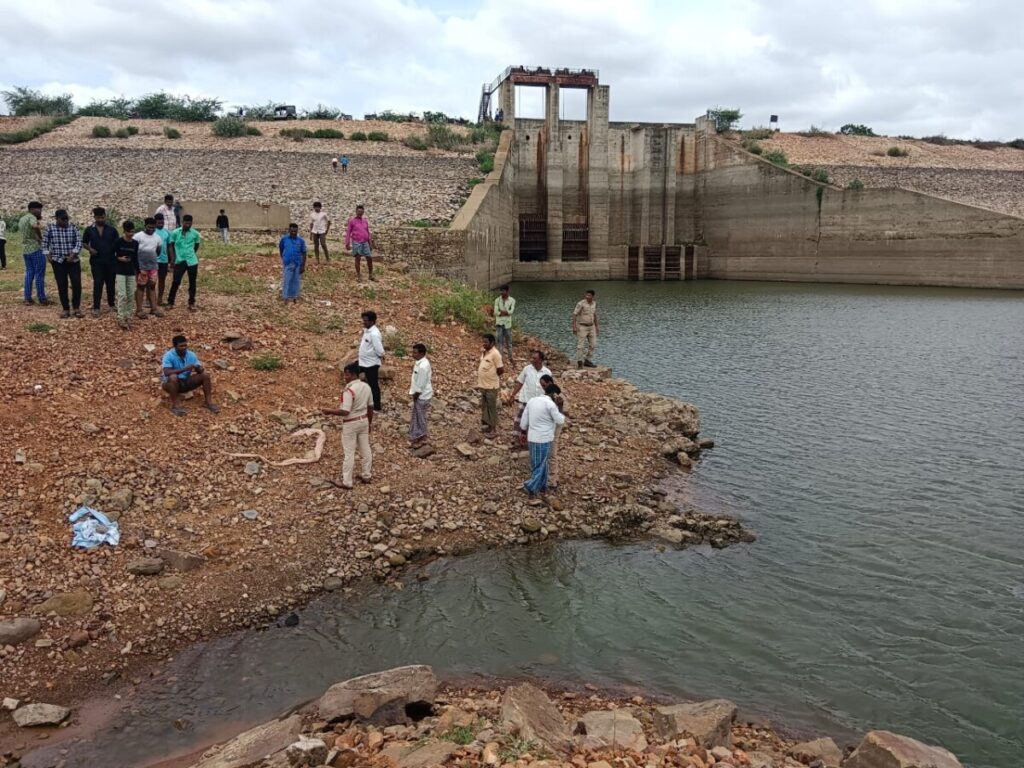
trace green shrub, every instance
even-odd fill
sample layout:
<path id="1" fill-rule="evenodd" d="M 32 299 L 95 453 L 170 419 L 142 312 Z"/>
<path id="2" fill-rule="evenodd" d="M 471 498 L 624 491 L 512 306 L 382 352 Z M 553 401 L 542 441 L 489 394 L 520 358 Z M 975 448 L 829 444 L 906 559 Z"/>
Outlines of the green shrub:
<path id="1" fill-rule="evenodd" d="M 279 131 L 279 135 L 286 138 L 290 138 L 296 141 L 300 141 L 307 138 L 311 138 L 313 134 L 309 129 L 303 128 L 284 128 Z"/>
<path id="2" fill-rule="evenodd" d="M 742 144 L 743 148 L 749 152 L 756 155 L 762 155 L 763 149 L 759 143 L 755 141 L 751 140 L 745 140 Z"/>
<path id="3" fill-rule="evenodd" d="M 425 150 L 429 148 L 427 144 L 420 136 L 412 135 L 405 138 L 402 142 L 404 146 L 416 150 Z"/>
<path id="4" fill-rule="evenodd" d="M 388 141 L 388 134 L 383 131 L 370 131 L 367 135 L 367 140 L 377 142 Z"/>
<path id="5" fill-rule="evenodd" d="M 26 330 L 35 333 L 49 333 L 54 327 L 42 322 L 33 322 L 26 325 Z"/>
<path id="6" fill-rule="evenodd" d="M 798 135 L 805 137 L 831 137 L 835 135 L 832 133 L 812 124 L 807 131 L 797 132 Z"/>
<path id="7" fill-rule="evenodd" d="M 425 219 L 421 218 L 421 219 L 412 220 L 408 222 L 409 226 L 416 227 L 425 228 L 434 226 L 434 222 L 429 219 Z"/>
<path id="8" fill-rule="evenodd" d="M 1024 138 L 1018 138 L 1013 140 L 1006 143 L 1007 147 L 1016 149 L 1020 150 L 1024 150 Z"/>
<path id="9" fill-rule="evenodd" d="M 467 183 L 468 188 L 471 189 L 477 185 L 484 182 L 484 179 L 479 177 L 473 177 L 468 180 Z"/>
<path id="10" fill-rule="evenodd" d="M 441 740 L 449 741 L 459 745 L 467 745 L 473 742 L 475 738 L 475 731 L 474 727 L 470 725 L 464 726 L 455 725 L 440 735 Z"/>
<path id="11" fill-rule="evenodd" d="M 51 131 L 60 126 L 66 125 L 74 120 L 75 116 L 63 116 L 41 121 L 30 127 L 16 131 L 0 133 L 0 145 L 21 143 L 29 141 Z"/>
<path id="12" fill-rule="evenodd" d="M 331 128 L 322 128 L 312 131 L 312 137 L 316 139 L 343 139 L 344 135 L 342 131 Z"/>
<path id="13" fill-rule="evenodd" d="M 486 174 L 494 170 L 494 153 L 487 150 L 482 150 L 476 153 L 476 159 L 479 165 L 480 171 Z"/>
<path id="14" fill-rule="evenodd" d="M 59 96 L 45 96 L 39 91 L 20 86 L 16 86 L 9 90 L 0 92 L 9 109 L 9 113 L 14 116 L 71 116 L 74 112 L 74 106 L 71 94 L 63 94 Z"/>
<path id="15" fill-rule="evenodd" d="M 127 128 L 122 128 L 117 129 L 114 133 L 114 137 L 121 139 L 127 139 L 130 134 Z"/>
<path id="16" fill-rule="evenodd" d="M 181 139 L 181 133 L 177 129 L 170 126 L 164 126 L 163 131 L 164 136 L 169 139 Z"/>
<path id="17" fill-rule="evenodd" d="M 895 146 L 890 146 L 886 151 L 886 155 L 890 157 L 906 157 L 910 154 L 909 150 Z"/>
<path id="18" fill-rule="evenodd" d="M 95 125 L 92 130 L 91 135 L 95 138 L 107 138 L 111 137 L 112 133 L 109 127 L 105 125 Z"/>
<path id="19" fill-rule="evenodd" d="M 362 131 L 356 131 L 351 134 L 349 138 L 353 141 L 366 141 L 367 137 L 366 133 Z"/>
<path id="20" fill-rule="evenodd" d="M 471 288 L 461 283 L 454 283 L 447 292 L 433 294 L 429 302 L 429 311 L 432 322 L 439 324 L 455 320 L 480 333 L 491 332 L 494 320 L 483 310 L 483 306 L 489 306 L 492 300 L 489 295 Z"/>
<path id="21" fill-rule="evenodd" d="M 279 356 L 272 352 L 267 351 L 254 356 L 250 360 L 250 367 L 256 370 L 263 371 L 268 371 L 277 370 L 284 366 Z"/>
<path id="22" fill-rule="evenodd" d="M 780 149 L 774 149 L 763 153 L 762 157 L 769 162 L 782 167 L 788 167 L 788 159 L 784 152 Z"/>
<path id="23" fill-rule="evenodd" d="M 476 144 L 488 142 L 492 142 L 496 143 L 504 127 L 499 123 L 493 123 L 490 122 L 472 127 L 468 137 L 471 143 Z"/>
<path id="24" fill-rule="evenodd" d="M 261 136 L 262 132 L 259 128 L 253 125 L 246 125 L 245 134 L 248 136 Z"/>
<path id="25" fill-rule="evenodd" d="M 717 132 L 722 133 L 732 130 L 737 122 L 743 117 L 740 109 L 715 107 L 707 111 L 707 116 L 714 124 Z"/>
<path id="26" fill-rule="evenodd" d="M 438 124 L 430 124 L 427 130 L 427 141 L 433 146 L 441 149 L 450 150 L 462 143 L 463 139 L 446 125 Z"/>
<path id="27" fill-rule="evenodd" d="M 815 181 L 821 183 L 829 183 L 830 177 L 828 170 L 824 168 L 816 168 L 811 170 L 809 177 Z"/>
<path id="28" fill-rule="evenodd" d="M 342 110 L 318 103 L 313 109 L 303 113 L 303 119 L 330 120 L 336 120 L 340 115 Z M 321 137 L 324 138 L 331 138 L 329 137 Z"/>
<path id="29" fill-rule="evenodd" d="M 79 116 L 105 117 L 126 120 L 134 116 L 134 100 L 122 97 L 109 100 L 94 101 L 76 111 Z"/>
<path id="30" fill-rule="evenodd" d="M 128 125 L 125 129 L 130 136 L 134 136 L 139 134 L 139 128 L 133 125 Z"/>
<path id="31" fill-rule="evenodd" d="M 774 134 L 773 130 L 762 126 L 758 126 L 744 132 L 743 135 L 745 139 L 756 140 L 763 140 L 771 138 Z"/>
<path id="32" fill-rule="evenodd" d="M 847 188 L 848 189 L 856 191 L 864 190 L 864 183 L 858 178 L 854 178 L 848 183 Z"/>
<path id="33" fill-rule="evenodd" d="M 876 136 L 875 132 L 868 126 L 860 124 L 845 124 L 840 129 L 840 133 L 844 135 L 871 136 Z"/>
<path id="34" fill-rule="evenodd" d="M 218 118 L 213 124 L 212 131 L 215 136 L 229 138 L 246 136 L 248 127 L 243 119 L 233 115 L 229 115 Z"/>

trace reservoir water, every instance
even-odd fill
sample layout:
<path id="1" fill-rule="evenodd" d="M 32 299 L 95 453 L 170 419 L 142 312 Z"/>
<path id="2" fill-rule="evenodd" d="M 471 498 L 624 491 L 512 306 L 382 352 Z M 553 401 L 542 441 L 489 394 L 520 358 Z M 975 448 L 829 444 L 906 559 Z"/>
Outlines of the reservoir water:
<path id="1" fill-rule="evenodd" d="M 429 581 L 348 596 L 326 594 L 300 613 L 300 625 L 235 635 L 187 650 L 155 681 L 144 683 L 113 727 L 69 748 L 68 765 L 89 764 L 116 754 L 119 765 L 139 765 L 281 712 L 344 677 L 404 663 L 425 662 L 449 674 L 528 675 L 642 688 L 671 695 L 732 697 L 742 708 L 796 728 L 851 740 L 868 728 L 883 727 L 948 747 L 972 768 L 1020 768 L 1024 751 L 1024 293 L 938 289 L 711 282 L 665 284 L 596 283 L 603 327 L 597 359 L 640 387 L 689 400 L 701 408 L 705 433 L 719 444 L 702 458 L 687 484 L 688 500 L 699 509 L 736 514 L 758 533 L 757 543 L 720 550 L 660 551 L 650 544 L 569 543 L 475 555 L 431 564 Z M 569 314 L 582 284 L 515 285 L 522 326 L 570 351 Z M 43 752 L 23 761 L 27 768 L 48 764 Z"/>

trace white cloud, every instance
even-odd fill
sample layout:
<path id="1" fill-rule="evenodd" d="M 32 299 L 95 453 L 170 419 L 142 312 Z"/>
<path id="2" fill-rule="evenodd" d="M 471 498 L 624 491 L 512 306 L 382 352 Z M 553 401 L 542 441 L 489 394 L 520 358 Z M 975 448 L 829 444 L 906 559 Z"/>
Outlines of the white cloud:
<path id="1" fill-rule="evenodd" d="M 781 114 L 784 127 L 798 130 L 813 124 L 834 129 L 847 122 L 865 123 L 885 132 L 1013 139 L 1024 132 L 1024 82 L 1016 75 L 1024 64 L 1023 5 L 1009 0 L 875 0 L 853 4 L 784 0 L 722 0 L 715 4 L 685 0 L 639 0 L 630 4 L 608 0 L 436 0 L 376 0 L 293 0 L 286 5 L 268 0 L 185 0 L 154 6 L 126 0 L 36 0 L 0 0 L 6 33 L 0 59 L 0 86 L 25 85 L 53 93 L 70 91 L 78 101 L 163 90 L 222 98 L 228 105 L 276 100 L 307 106 L 327 102 L 355 114 L 384 109 L 437 110 L 474 117 L 480 85 L 511 64 L 597 67 L 612 90 L 612 119 L 689 121 L 712 105 L 740 106 L 752 124 L 765 122 L 770 113 Z"/>

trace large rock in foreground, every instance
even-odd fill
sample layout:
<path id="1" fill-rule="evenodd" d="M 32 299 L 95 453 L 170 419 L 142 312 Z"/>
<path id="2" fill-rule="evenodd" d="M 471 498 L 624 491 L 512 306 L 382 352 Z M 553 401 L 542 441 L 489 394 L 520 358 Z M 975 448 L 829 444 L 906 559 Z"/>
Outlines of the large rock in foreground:
<path id="1" fill-rule="evenodd" d="M 737 707 L 733 702 L 722 699 L 703 701 L 656 708 L 653 713 L 654 726 L 659 735 L 667 740 L 687 736 L 694 737 L 703 747 L 712 748 L 718 746 L 731 747 L 731 726 L 737 714 Z"/>
<path id="2" fill-rule="evenodd" d="M 611 748 L 632 750 L 638 752 L 644 752 L 647 748 L 647 742 L 640 722 L 630 713 L 623 709 L 593 711 L 585 713 L 580 720 L 585 733 L 581 738 L 581 746 L 586 749 L 598 750 Z"/>
<path id="3" fill-rule="evenodd" d="M 825 737 L 797 744 L 788 750 L 788 754 L 805 765 L 810 765 L 820 760 L 826 768 L 838 768 L 842 761 L 843 754 L 833 739 Z"/>
<path id="4" fill-rule="evenodd" d="M 855 751 L 843 765 L 843 768 L 962 768 L 961 764 L 954 754 L 941 747 L 927 745 L 908 737 L 902 736 L 886 731 L 871 731 L 863 739 Z"/>
<path id="5" fill-rule="evenodd" d="M 37 619 L 23 618 L 0 621 L 0 646 L 16 645 L 33 637 L 41 631 L 41 624 Z"/>
<path id="6" fill-rule="evenodd" d="M 555 751 L 567 752 L 572 749 L 573 741 L 562 715 L 542 690 L 528 683 L 524 683 L 507 689 L 502 699 L 501 708 L 501 720 L 502 726 L 519 735 L 522 739 L 536 741 Z"/>
<path id="7" fill-rule="evenodd" d="M 411 665 L 362 676 L 336 684 L 327 690 L 317 704 L 320 716 L 329 721 L 352 717 L 384 724 L 407 723 L 410 719 L 408 707 L 421 704 L 428 707 L 434 703 L 438 683 L 431 667 L 423 665 Z"/>
<path id="8" fill-rule="evenodd" d="M 41 703 L 33 703 L 21 707 L 13 712 L 12 718 L 19 727 L 30 727 L 58 725 L 68 718 L 71 712 L 68 708 L 57 705 Z"/>
<path id="9" fill-rule="evenodd" d="M 293 715 L 284 720 L 277 720 L 258 726 L 243 733 L 222 745 L 206 752 L 195 768 L 246 768 L 260 764 L 264 758 L 285 749 L 297 739 L 301 731 L 302 719 L 300 715 Z"/>

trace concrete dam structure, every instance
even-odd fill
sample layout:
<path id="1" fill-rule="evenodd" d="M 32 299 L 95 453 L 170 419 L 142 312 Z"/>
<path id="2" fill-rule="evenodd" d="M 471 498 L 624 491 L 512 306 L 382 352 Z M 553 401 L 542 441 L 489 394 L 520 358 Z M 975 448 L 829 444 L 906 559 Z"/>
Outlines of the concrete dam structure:
<path id="1" fill-rule="evenodd" d="M 1024 288 L 1024 219 L 901 189 L 841 189 L 766 162 L 720 136 L 706 116 L 683 124 L 609 122 L 610 86 L 601 84 L 596 70 L 511 67 L 482 89 L 481 116 L 493 112 L 504 125 L 492 173 L 476 187 L 445 237 L 446 248 L 457 248 L 458 273 L 479 287 L 492 287 L 509 280 L 680 280 L 701 278 Z M 529 118 L 516 116 L 516 87 L 544 89 L 545 117 Z M 561 97 L 569 88 L 585 91 L 585 119 L 560 119 Z"/>

